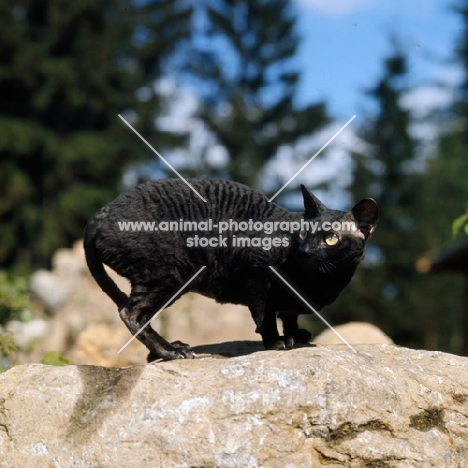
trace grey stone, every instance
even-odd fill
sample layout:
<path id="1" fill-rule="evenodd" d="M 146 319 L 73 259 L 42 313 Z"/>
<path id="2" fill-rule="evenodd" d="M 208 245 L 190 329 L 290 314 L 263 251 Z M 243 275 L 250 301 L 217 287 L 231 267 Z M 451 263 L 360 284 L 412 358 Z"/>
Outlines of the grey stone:
<path id="1" fill-rule="evenodd" d="M 73 280 L 82 277 L 87 270 L 87 268 L 84 255 L 79 255 L 75 250 L 69 249 L 58 249 L 55 253 L 52 260 L 53 272 L 59 277 Z"/>
<path id="2" fill-rule="evenodd" d="M 30 283 L 30 290 L 45 307 L 51 312 L 56 310 L 63 305 L 73 289 L 73 284 L 59 277 L 52 272 L 40 269 L 33 273 Z"/>
<path id="3" fill-rule="evenodd" d="M 49 331 L 49 323 L 41 319 L 35 319 L 27 322 L 19 321 L 10 321 L 5 325 L 6 330 L 14 335 L 15 344 L 24 349 L 35 339 L 44 339 Z"/>
<path id="4" fill-rule="evenodd" d="M 85 366 L 52 367 L 35 364 L 18 366 L 0 375 L 0 453 L 3 467 L 172 467 L 271 468 L 318 467 L 447 468 L 464 467 L 468 458 L 468 359 L 444 353 L 413 350 L 387 345 L 356 345 L 357 354 L 345 346 L 307 346 L 289 351 L 260 351 L 262 344 L 249 342 L 197 348 L 197 359 L 153 363 L 149 365 L 124 368 Z"/>

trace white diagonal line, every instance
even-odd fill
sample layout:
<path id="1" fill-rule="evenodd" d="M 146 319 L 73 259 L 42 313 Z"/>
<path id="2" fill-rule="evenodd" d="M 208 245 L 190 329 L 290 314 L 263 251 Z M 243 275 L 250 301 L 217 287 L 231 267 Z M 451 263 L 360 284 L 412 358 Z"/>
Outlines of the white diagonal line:
<path id="1" fill-rule="evenodd" d="M 347 123 L 342 126 L 317 152 L 287 181 L 268 201 L 270 202 L 280 193 L 284 190 L 289 183 L 313 161 L 332 141 L 356 118 L 354 114 L 353 117 L 349 119 Z"/>
<path id="2" fill-rule="evenodd" d="M 174 295 L 162 306 L 160 310 L 153 315 L 151 319 L 146 322 L 132 337 L 133 338 L 129 339 L 125 345 L 121 347 L 117 354 L 120 354 L 144 329 L 155 319 L 157 315 L 171 303 L 180 293 L 183 289 L 197 277 L 206 266 L 204 266 L 198 270 L 196 274 L 185 283 Z"/>
<path id="3" fill-rule="evenodd" d="M 196 195 L 202 200 L 206 203 L 207 202 L 193 186 L 173 167 L 158 151 L 154 149 L 150 143 L 138 132 L 136 130 L 128 121 L 119 114 L 118 113 L 118 117 L 138 136 L 157 156 L 177 175 Z"/>
<path id="4" fill-rule="evenodd" d="M 325 323 L 353 352 L 357 353 L 356 349 L 350 345 L 350 343 L 331 325 L 316 311 L 314 307 L 309 304 L 287 281 L 271 266 L 268 267 L 288 286 L 306 305 Z"/>

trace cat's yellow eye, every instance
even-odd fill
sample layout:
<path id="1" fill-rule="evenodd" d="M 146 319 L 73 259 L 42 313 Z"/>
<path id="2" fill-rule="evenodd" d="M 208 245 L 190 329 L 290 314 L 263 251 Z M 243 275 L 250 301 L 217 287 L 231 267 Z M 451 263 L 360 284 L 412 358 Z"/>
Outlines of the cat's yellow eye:
<path id="1" fill-rule="evenodd" d="M 307 237 L 307 233 L 308 235 L 307 231 L 302 231 L 299 233 L 299 237 L 302 241 L 306 239 Z"/>
<path id="2" fill-rule="evenodd" d="M 329 246 L 334 246 L 338 243 L 339 239 L 338 235 L 334 233 L 330 233 L 325 236 L 325 243 Z"/>

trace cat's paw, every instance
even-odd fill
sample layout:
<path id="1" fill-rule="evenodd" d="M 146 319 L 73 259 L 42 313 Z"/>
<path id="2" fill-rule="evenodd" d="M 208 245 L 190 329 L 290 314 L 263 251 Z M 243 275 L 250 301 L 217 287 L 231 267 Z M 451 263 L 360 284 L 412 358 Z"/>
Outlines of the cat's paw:
<path id="1" fill-rule="evenodd" d="M 292 349 L 294 346 L 294 339 L 291 337 L 277 337 L 279 338 L 274 341 L 270 342 L 264 344 L 266 349 L 269 350 L 283 350 Z"/>
<path id="2" fill-rule="evenodd" d="M 194 359 L 195 357 L 195 353 L 188 346 L 188 349 L 182 348 L 178 348 L 173 352 L 171 352 L 170 356 L 164 358 L 164 360 L 186 359 Z"/>
<path id="3" fill-rule="evenodd" d="M 170 344 L 175 348 L 175 352 L 178 356 L 174 359 L 191 359 L 195 358 L 195 353 L 188 344 L 184 343 L 180 341 L 175 341 Z"/>
<path id="4" fill-rule="evenodd" d="M 180 342 L 175 342 L 178 344 L 170 343 L 174 346 L 174 350 L 167 352 L 167 356 L 163 357 L 164 360 L 187 359 L 195 359 L 195 354 L 189 346 L 184 344 Z"/>
<path id="5" fill-rule="evenodd" d="M 305 344 L 309 343 L 312 337 L 311 333 L 308 330 L 304 329 L 299 329 L 293 333 L 292 337 L 295 343 L 298 343 Z"/>
<path id="6" fill-rule="evenodd" d="M 186 344 L 179 341 L 174 341 L 176 342 L 171 343 L 173 349 L 166 349 L 162 350 L 157 354 L 153 352 L 150 352 L 147 357 L 147 362 L 149 363 L 159 359 L 166 361 L 180 359 L 191 359 L 195 358 L 195 354 L 188 344 Z"/>

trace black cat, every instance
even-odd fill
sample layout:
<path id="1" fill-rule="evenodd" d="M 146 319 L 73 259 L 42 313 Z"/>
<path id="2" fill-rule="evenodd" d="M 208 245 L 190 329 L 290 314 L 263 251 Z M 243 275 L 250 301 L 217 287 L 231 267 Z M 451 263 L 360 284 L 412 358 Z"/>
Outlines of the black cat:
<path id="1" fill-rule="evenodd" d="M 305 213 L 292 213 L 269 201 L 261 192 L 228 180 L 205 180 L 189 179 L 190 184 L 208 201 L 202 201 L 180 178 L 143 183 L 104 206 L 86 226 L 84 244 L 88 267 L 103 291 L 117 304 L 121 318 L 133 335 L 202 267 L 206 267 L 177 297 L 191 290 L 221 302 L 247 305 L 266 349 L 290 349 L 296 343 L 309 342 L 310 332 L 298 328 L 298 314 L 311 314 L 310 309 L 270 270 L 270 265 L 282 276 L 317 310 L 333 302 L 348 283 L 364 255 L 365 245 L 378 220 L 378 207 L 374 200 L 367 198 L 360 201 L 347 213 L 328 209 L 302 185 Z M 167 360 L 194 356 L 189 346 L 180 342 L 169 343 L 148 326 L 136 336 L 149 350 L 148 362 L 160 358 Z M 314 222 L 316 227 L 340 227 L 336 222 L 354 222 L 357 230 L 298 230 L 300 219 Z M 106 273 L 102 264 L 108 265 L 120 275 L 129 279 L 131 284 L 130 297 L 123 293 Z M 175 225 L 186 221 L 206 222 L 198 226 L 205 231 L 195 231 L 194 224 L 189 231 L 167 231 L 170 221 Z M 122 223 L 129 222 L 154 222 L 158 230 L 125 230 Z M 215 229 L 219 222 L 244 221 L 244 225 L 230 224 L 232 229 L 221 234 Z M 276 324 L 277 312 L 282 320 L 284 336 L 279 336 Z M 283 230 L 286 222 L 296 222 L 295 231 Z M 270 228 L 259 232 L 258 220 Z M 210 219 L 213 227 L 207 226 Z"/>

